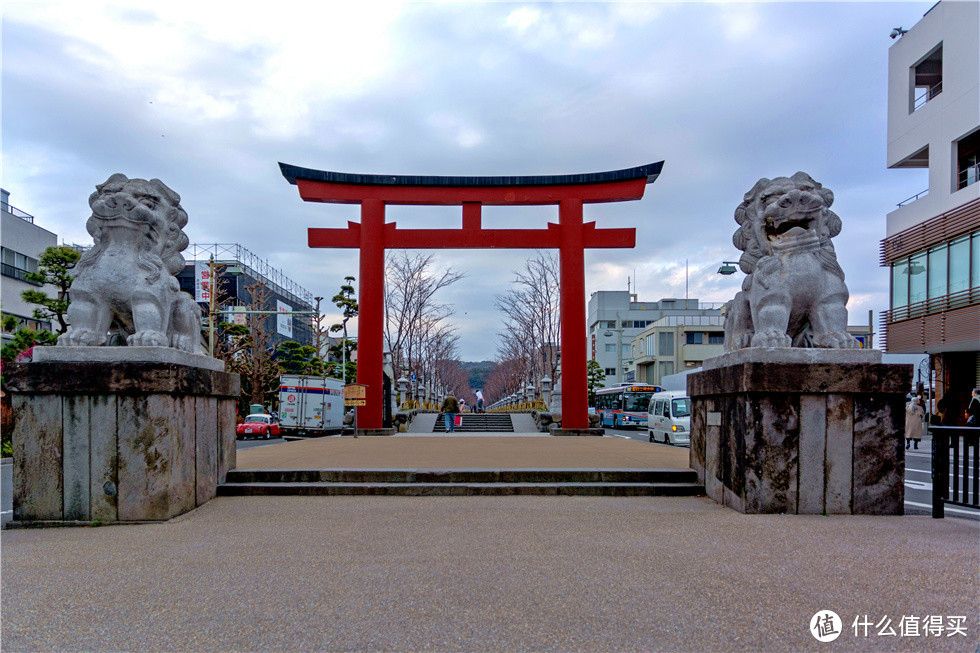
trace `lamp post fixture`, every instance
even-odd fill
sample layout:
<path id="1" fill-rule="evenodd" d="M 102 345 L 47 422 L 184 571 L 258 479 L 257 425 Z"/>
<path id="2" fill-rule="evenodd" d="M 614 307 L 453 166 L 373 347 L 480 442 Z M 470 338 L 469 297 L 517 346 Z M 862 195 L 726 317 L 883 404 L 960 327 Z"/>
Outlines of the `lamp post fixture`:
<path id="1" fill-rule="evenodd" d="M 545 374 L 539 381 L 543 398 L 545 403 L 545 408 L 550 411 L 550 395 L 552 387 L 552 379 Z"/>
<path id="2" fill-rule="evenodd" d="M 409 380 L 403 375 L 398 378 L 396 382 L 402 406 L 407 399 L 407 392 Z"/>
<path id="3" fill-rule="evenodd" d="M 734 274 L 737 270 L 738 262 L 723 261 L 721 266 L 716 273 L 727 276 Z"/>

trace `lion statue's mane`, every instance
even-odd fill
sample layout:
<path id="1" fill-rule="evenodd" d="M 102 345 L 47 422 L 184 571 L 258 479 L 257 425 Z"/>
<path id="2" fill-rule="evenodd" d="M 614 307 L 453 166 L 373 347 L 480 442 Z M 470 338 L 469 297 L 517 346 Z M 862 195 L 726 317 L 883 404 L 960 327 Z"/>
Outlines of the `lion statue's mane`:
<path id="1" fill-rule="evenodd" d="M 92 214 L 85 225 L 95 244 L 79 258 L 70 292 L 71 301 L 67 314 L 70 328 L 57 344 L 65 346 L 129 345 L 134 346 L 168 346 L 194 353 L 201 353 L 199 330 L 201 311 L 191 296 L 180 291 L 175 275 L 184 268 L 185 260 L 181 253 L 189 244 L 183 229 L 189 218 L 180 204 L 180 196 L 159 180 L 130 179 L 118 173 L 109 177 L 89 198 Z"/>
<path id="2" fill-rule="evenodd" d="M 743 251 L 739 264 L 746 277 L 726 316 L 726 347 L 729 351 L 746 347 L 804 347 L 855 348 L 861 346 L 847 331 L 847 288 L 831 239 L 841 232 L 841 219 L 829 209 L 834 200 L 834 194 L 802 171 L 790 177 L 762 178 L 755 184 L 735 211 L 735 220 L 740 225 L 733 237 L 734 246 Z"/>

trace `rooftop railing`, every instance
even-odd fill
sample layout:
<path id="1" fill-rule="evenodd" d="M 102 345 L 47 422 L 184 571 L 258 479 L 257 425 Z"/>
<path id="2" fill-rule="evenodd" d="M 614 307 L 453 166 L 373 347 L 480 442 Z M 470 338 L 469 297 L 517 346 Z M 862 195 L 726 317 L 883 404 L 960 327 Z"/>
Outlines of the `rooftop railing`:
<path id="1" fill-rule="evenodd" d="M 0 210 L 4 211 L 33 224 L 34 222 L 34 216 L 23 211 L 7 203 L 0 203 Z"/>

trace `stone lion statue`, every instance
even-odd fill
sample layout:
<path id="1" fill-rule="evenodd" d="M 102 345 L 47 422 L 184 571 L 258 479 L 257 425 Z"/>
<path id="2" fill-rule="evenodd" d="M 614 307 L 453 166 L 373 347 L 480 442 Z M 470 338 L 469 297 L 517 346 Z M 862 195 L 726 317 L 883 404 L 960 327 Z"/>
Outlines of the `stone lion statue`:
<path id="1" fill-rule="evenodd" d="M 803 172 L 798 172 L 791 177 L 764 178 L 759 180 L 736 209 L 735 218 L 740 227 L 733 236 L 734 245 L 744 252 L 738 264 L 747 275 L 727 314 L 725 328 L 727 351 L 748 347 L 792 347 L 859 348 L 859 342 L 847 332 L 847 301 L 849 296 L 831 239 L 841 232 L 841 219 L 829 209 L 834 199 L 832 192 Z"/>
<path id="2" fill-rule="evenodd" d="M 180 291 L 175 274 L 184 268 L 185 262 L 181 253 L 189 243 L 183 229 L 188 219 L 177 194 L 159 180 L 130 179 L 122 174 L 113 174 L 88 198 L 92 213 L 86 225 L 95 245 L 79 258 L 70 292 L 71 301 L 66 315 L 71 326 L 57 343 L 63 346 L 129 345 L 171 347 L 193 353 L 204 353 L 200 343 L 201 310 L 192 297 Z"/>

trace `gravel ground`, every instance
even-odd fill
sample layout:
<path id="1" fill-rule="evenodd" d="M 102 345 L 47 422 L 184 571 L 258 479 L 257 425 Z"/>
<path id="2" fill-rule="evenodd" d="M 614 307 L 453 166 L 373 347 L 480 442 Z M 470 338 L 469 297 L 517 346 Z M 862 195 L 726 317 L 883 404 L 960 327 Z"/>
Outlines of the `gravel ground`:
<path id="1" fill-rule="evenodd" d="M 980 531 L 972 521 L 910 517 L 742 515 L 701 498 L 453 497 L 248 497 L 219 499 L 165 524 L 7 531 L 2 532 L 2 647 L 4 651 L 72 650 L 423 651 L 504 651 L 977 650 L 980 628 L 977 622 Z M 968 636 L 938 637 L 855 637 L 849 625 L 857 614 L 877 622 L 884 616 L 966 615 Z M 832 644 L 820 643 L 807 631 L 810 618 L 820 609 L 834 609 L 844 621 L 844 633 Z"/>

